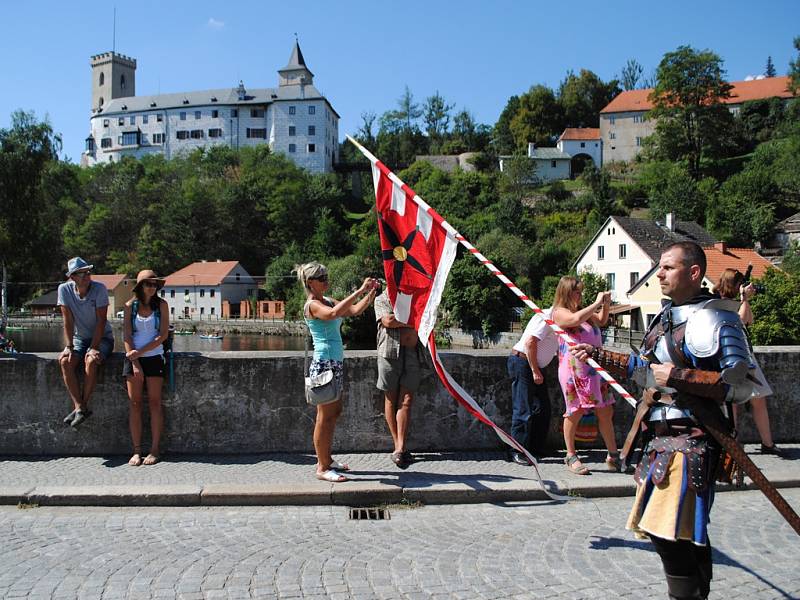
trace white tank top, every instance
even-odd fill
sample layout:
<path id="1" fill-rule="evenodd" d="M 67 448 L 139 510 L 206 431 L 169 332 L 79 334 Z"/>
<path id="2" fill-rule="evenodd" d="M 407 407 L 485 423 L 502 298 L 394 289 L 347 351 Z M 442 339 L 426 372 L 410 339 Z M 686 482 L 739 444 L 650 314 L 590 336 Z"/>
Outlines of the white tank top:
<path id="1" fill-rule="evenodd" d="M 133 345 L 136 350 L 142 348 L 154 340 L 158 333 L 155 326 L 155 318 L 154 313 L 144 318 L 138 313 L 135 318 L 135 329 L 133 332 Z M 160 343 L 158 346 L 142 354 L 142 357 L 158 356 L 163 354 L 163 347 Z"/>

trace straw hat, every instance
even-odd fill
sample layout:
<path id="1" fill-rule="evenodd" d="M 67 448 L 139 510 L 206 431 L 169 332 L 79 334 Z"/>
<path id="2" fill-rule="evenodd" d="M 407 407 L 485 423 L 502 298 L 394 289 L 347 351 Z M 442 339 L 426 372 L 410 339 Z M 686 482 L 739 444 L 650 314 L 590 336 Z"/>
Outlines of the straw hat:
<path id="1" fill-rule="evenodd" d="M 166 281 L 162 278 L 159 278 L 154 271 L 147 269 L 139 272 L 136 279 L 136 283 L 134 287 L 134 291 L 140 287 L 143 282 L 148 281 L 154 281 L 157 287 L 157 291 L 161 289 L 164 285 Z"/>

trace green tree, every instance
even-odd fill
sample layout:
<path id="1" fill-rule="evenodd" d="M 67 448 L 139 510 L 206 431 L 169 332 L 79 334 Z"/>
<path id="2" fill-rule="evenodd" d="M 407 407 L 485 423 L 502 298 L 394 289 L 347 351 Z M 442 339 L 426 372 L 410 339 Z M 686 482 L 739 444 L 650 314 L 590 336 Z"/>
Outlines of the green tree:
<path id="1" fill-rule="evenodd" d="M 763 285 L 764 291 L 755 295 L 751 302 L 754 319 L 754 323 L 749 329 L 751 341 L 755 345 L 795 345 L 800 337 L 800 278 L 774 269 L 769 269 L 760 281 Z"/>
<path id="2" fill-rule="evenodd" d="M 627 91 L 633 90 L 637 88 L 637 85 L 642 79 L 644 71 L 644 67 L 635 59 L 628 59 L 628 60 L 622 70 L 620 80 L 623 89 Z"/>
<path id="3" fill-rule="evenodd" d="M 518 96 L 514 95 L 509 98 L 494 127 L 493 134 L 493 140 L 494 146 L 498 155 L 509 155 L 513 153 L 517 147 L 515 142 L 513 133 L 511 129 L 511 122 L 519 109 L 520 105 L 520 100 Z"/>
<path id="4" fill-rule="evenodd" d="M 792 91 L 793 95 L 797 95 L 798 90 L 800 90 L 800 36 L 796 36 L 793 41 L 793 46 L 798 53 L 798 56 L 791 60 L 790 60 L 788 73 L 789 79 L 789 89 Z"/>
<path id="5" fill-rule="evenodd" d="M 777 73 L 771 56 L 768 56 L 765 68 L 764 75 L 769 78 L 774 77 L 778 74 Z"/>
<path id="6" fill-rule="evenodd" d="M 719 156 L 723 147 L 725 135 L 731 128 L 732 118 L 723 101 L 730 96 L 731 85 L 725 81 L 721 58 L 709 50 L 698 51 L 688 46 L 681 46 L 676 50 L 665 54 L 658 68 L 658 83 L 649 97 L 654 106 L 651 115 L 658 119 L 654 141 L 664 157 L 673 160 L 683 160 L 687 162 L 689 174 L 695 179 L 701 179 L 701 161 L 708 156 Z"/>
<path id="7" fill-rule="evenodd" d="M 455 105 L 447 103 L 437 90 L 433 95 L 427 98 L 422 108 L 422 115 L 427 134 L 434 140 L 440 140 L 447 133 L 450 122 L 450 113 Z"/>
<path id="8" fill-rule="evenodd" d="M 706 210 L 713 192 L 714 180 L 708 179 L 698 182 L 691 177 L 683 165 L 664 161 L 653 161 L 644 165 L 641 171 L 640 183 L 649 198 L 650 217 L 654 219 L 663 219 L 667 213 L 673 213 L 677 219 L 704 223 L 706 218 Z"/>
<path id="9" fill-rule="evenodd" d="M 724 239 L 733 245 L 751 247 L 756 241 L 765 241 L 771 233 L 775 224 L 774 200 L 776 188 L 768 172 L 760 169 L 747 169 L 728 179 L 721 187 L 714 202 L 709 204 L 707 219 L 708 228 L 720 239 Z"/>
<path id="10" fill-rule="evenodd" d="M 599 127 L 599 112 L 621 91 L 617 80 L 603 82 L 596 74 L 589 70 L 581 69 L 579 76 L 569 71 L 559 88 L 558 100 L 563 113 L 563 124 L 567 127 Z"/>
<path id="11" fill-rule="evenodd" d="M 562 108 L 551 88 L 537 84 L 519 98 L 519 107 L 510 123 L 510 128 L 514 139 L 515 149 L 524 150 L 530 142 L 543 146 L 551 145 L 554 139 L 563 129 L 564 117 Z"/>

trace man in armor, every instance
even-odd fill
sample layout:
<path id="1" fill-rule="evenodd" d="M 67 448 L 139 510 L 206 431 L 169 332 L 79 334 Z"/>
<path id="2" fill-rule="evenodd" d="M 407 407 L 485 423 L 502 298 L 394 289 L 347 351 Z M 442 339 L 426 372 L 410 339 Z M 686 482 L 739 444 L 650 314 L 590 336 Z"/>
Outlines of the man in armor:
<path id="1" fill-rule="evenodd" d="M 722 451 L 719 445 L 709 433 L 709 428 L 728 433 L 732 432 L 726 406 L 730 402 L 742 402 L 750 397 L 754 383 L 749 376 L 754 365 L 744 331 L 738 316 L 736 302 L 719 299 L 701 288 L 707 261 L 702 248 L 693 242 L 678 242 L 667 247 L 661 255 L 657 275 L 662 293 L 669 298 L 647 332 L 640 350 L 629 356 L 602 350 L 595 359 L 615 376 L 631 378 L 644 389 L 632 432 L 622 452 L 627 455 L 641 427 L 643 454 L 635 473 L 638 492 L 626 526 L 640 537 L 649 536 L 662 560 L 670 599 L 703 599 L 708 597 L 712 575 L 711 549 L 707 528 Z M 573 351 L 579 358 L 586 358 L 588 348 L 578 348 Z"/>

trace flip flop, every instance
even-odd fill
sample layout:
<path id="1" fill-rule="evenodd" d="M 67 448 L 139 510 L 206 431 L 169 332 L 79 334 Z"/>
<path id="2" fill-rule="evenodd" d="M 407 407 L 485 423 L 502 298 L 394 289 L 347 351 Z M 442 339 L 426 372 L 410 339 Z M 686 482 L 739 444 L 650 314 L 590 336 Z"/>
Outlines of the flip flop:
<path id="1" fill-rule="evenodd" d="M 73 411 L 68 414 L 63 420 L 64 425 L 69 426 L 72 422 L 75 416 L 78 409 L 73 409 Z"/>
<path id="2" fill-rule="evenodd" d="M 144 465 L 153 465 L 158 463 L 160 459 L 160 457 L 151 453 L 147 455 L 144 459 L 142 463 Z"/>
<path id="3" fill-rule="evenodd" d="M 341 463 L 333 459 L 330 464 L 329 469 L 340 471 L 346 471 L 344 472 L 350 471 L 349 464 Z"/>
<path id="4" fill-rule="evenodd" d="M 317 479 L 334 483 L 344 482 L 350 480 L 343 475 L 332 469 L 329 469 L 321 473 L 317 472 L 316 475 Z"/>

